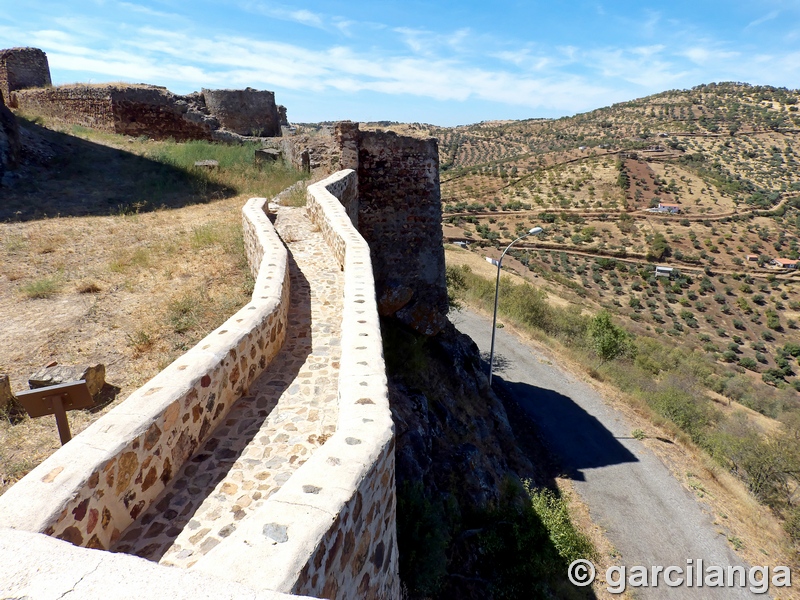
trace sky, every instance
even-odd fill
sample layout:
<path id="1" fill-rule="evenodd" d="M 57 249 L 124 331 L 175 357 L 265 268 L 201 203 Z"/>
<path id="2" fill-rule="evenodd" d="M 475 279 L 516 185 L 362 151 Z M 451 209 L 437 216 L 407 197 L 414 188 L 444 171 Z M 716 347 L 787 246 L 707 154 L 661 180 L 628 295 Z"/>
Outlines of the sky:
<path id="1" fill-rule="evenodd" d="M 671 89 L 689 88 L 702 83 L 736 81 L 794 89 L 800 87 L 800 0 L 674 0 L 667 2 L 533 0 L 529 1 L 386 1 L 272 2 L 265 0 L 0 0 L 0 47 L 35 46 L 47 52 L 54 84 L 120 81 L 161 85 L 181 94 L 206 88 L 252 88 L 273 90 L 293 123 L 335 120 L 420 122 L 448 126 L 491 120 L 566 116 Z"/>

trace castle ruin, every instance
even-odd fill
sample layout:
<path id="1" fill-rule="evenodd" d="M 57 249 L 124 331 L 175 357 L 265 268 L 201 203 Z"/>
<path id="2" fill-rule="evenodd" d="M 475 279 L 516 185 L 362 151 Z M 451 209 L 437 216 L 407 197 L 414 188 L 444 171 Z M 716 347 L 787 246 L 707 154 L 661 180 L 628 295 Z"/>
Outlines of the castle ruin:
<path id="1" fill-rule="evenodd" d="M 9 107 L 33 115 L 44 116 L 58 123 L 85 126 L 107 132 L 137 137 L 146 136 L 154 139 L 205 140 L 236 142 L 243 136 L 280 137 L 282 122 L 287 124 L 285 107 L 276 105 L 274 92 L 247 88 L 243 90 L 207 90 L 183 96 L 172 93 L 164 87 L 141 84 L 80 84 L 52 87 L 46 54 L 37 48 L 13 48 L 0 51 L 0 91 Z"/>
<path id="2" fill-rule="evenodd" d="M 41 87 L 47 87 L 51 85 L 49 66 L 46 54 L 41 49 L 26 47 L 0 50 L 0 92 L 8 103 L 12 92 L 28 88 Z"/>

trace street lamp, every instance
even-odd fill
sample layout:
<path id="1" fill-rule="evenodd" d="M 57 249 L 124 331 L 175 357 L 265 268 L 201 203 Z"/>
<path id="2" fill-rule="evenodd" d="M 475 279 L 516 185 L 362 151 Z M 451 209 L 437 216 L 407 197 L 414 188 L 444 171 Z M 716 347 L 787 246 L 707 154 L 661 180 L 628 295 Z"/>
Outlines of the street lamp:
<path id="1" fill-rule="evenodd" d="M 490 354 L 489 367 L 489 385 L 491 388 L 493 372 L 493 360 L 495 343 L 496 325 L 498 305 L 500 274 L 502 261 L 504 257 L 513 244 L 522 239 L 531 235 L 538 235 L 544 230 L 538 226 L 531 229 L 526 233 L 513 241 L 506 247 L 501 256 L 496 262 L 497 267 L 497 271 L 495 295 L 493 319 Z"/>

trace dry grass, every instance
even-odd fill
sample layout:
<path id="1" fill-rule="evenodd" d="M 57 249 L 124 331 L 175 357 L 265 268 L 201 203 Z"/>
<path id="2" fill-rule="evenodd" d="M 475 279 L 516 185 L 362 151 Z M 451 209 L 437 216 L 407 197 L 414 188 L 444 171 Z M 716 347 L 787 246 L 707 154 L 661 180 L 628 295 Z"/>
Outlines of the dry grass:
<path id="1" fill-rule="evenodd" d="M 0 251 L 3 276 L 11 268 L 15 277 L 0 276 L 0 312 L 5 326 L 0 333 L 0 344 L 9 351 L 2 353 L 0 372 L 10 374 L 13 390 L 26 388 L 28 375 L 53 359 L 63 364 L 106 364 L 108 381 L 122 388 L 118 402 L 157 373 L 248 300 L 252 282 L 244 263 L 240 233 L 240 209 L 247 198 L 235 198 L 174 210 L 119 217 L 81 217 L 1 225 L 1 229 L 26 241 L 26 250 Z M 14 426 L 0 421 L 0 478 L 11 482 L 58 447 L 58 436 L 49 418 L 44 418 Z M 38 241 L 56 233 L 70 240 L 47 255 L 34 251 Z M 81 430 L 99 415 L 74 411 L 70 416 L 74 433 Z M 58 281 L 48 273 L 59 272 Z"/>
<path id="2" fill-rule="evenodd" d="M 241 229 L 241 208 L 250 196 L 273 196 L 300 176 L 289 172 L 249 173 L 250 164 L 218 173 L 229 190 L 238 185 L 244 191 L 197 202 L 192 187 L 174 190 L 177 208 L 31 220 L 0 224 L 0 348 L 0 373 L 8 373 L 14 390 L 26 389 L 28 375 L 49 362 L 80 365 L 105 363 L 108 382 L 122 389 L 114 403 L 97 412 L 75 411 L 68 413 L 73 433 L 78 433 L 177 358 L 249 300 L 253 283 L 245 258 Z M 51 416 L 14 424 L 0 417 L 0 493 L 59 447 L 58 435 Z M 102 178 L 63 182 L 59 185 L 86 188 L 97 194 L 120 193 Z M 164 151 L 164 144 L 130 143 L 143 153 Z M 107 136 L 88 132 L 93 144 L 101 145 Z M 160 169 L 159 163 L 139 163 L 140 168 Z M 120 143 L 119 136 L 112 136 L 113 143 Z"/>

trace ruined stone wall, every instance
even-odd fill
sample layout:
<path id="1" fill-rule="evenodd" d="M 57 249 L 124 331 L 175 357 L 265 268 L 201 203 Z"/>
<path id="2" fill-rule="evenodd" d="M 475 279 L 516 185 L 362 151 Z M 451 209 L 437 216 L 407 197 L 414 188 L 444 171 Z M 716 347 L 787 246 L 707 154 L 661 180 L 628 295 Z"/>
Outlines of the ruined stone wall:
<path id="1" fill-rule="evenodd" d="M 211 140 L 213 132 L 219 127 L 218 121 L 204 112 L 201 106 L 196 106 L 193 98 L 177 96 L 162 87 L 111 85 L 97 86 L 76 85 L 50 88 L 39 88 L 20 90 L 13 93 L 14 107 L 28 114 L 45 116 L 58 123 L 81 125 L 103 131 L 137 137 L 142 135 L 155 139 L 173 138 L 178 141 L 201 139 Z"/>
<path id="2" fill-rule="evenodd" d="M 249 136 L 275 137 L 281 135 L 281 119 L 273 92 L 253 89 L 249 87 L 243 90 L 231 90 L 227 89 L 217 90 L 203 89 L 202 93 L 208 112 L 219 120 L 221 126 L 240 135 Z"/>
<path id="3" fill-rule="evenodd" d="M 208 574 L 230 578 L 249 587 L 327 598 L 395 599 L 400 597 L 395 519 L 396 515 L 394 437 L 369 248 L 352 224 L 340 200 L 351 198 L 356 188 L 356 173 L 350 170 L 340 172 L 308 188 L 307 211 L 345 271 L 345 282 L 339 383 L 339 416 L 336 433 L 255 513 L 241 523 L 233 533 L 198 561 L 191 569 Z"/>
<path id="4" fill-rule="evenodd" d="M 156 139 L 172 138 L 178 141 L 202 139 L 212 140 L 212 131 L 219 127 L 218 121 L 192 105 L 186 98 L 174 95 L 163 87 L 113 87 L 110 93 L 114 118 L 115 133 L 137 137 L 143 135 Z"/>
<path id="5" fill-rule="evenodd" d="M 421 139 L 397 135 L 392 132 L 357 132 L 357 126 L 340 124 L 337 128 L 342 145 L 341 158 L 343 167 L 358 169 L 358 229 L 369 245 L 375 272 L 379 311 L 384 316 L 393 315 L 422 334 L 434 335 L 447 325 L 447 294 L 441 224 L 441 202 L 438 163 L 438 142 L 434 139 Z M 351 147 L 357 138 L 357 159 Z"/>
<path id="6" fill-rule="evenodd" d="M 10 93 L 17 90 L 35 87 L 45 87 L 51 85 L 49 66 L 46 54 L 37 48 L 14 48 L 10 49 L 0 50 L 0 92 L 10 103 Z"/>
<path id="7" fill-rule="evenodd" d="M 340 169 L 338 149 L 329 131 L 323 131 L 313 134 L 298 134 L 282 137 L 280 141 L 280 147 L 287 162 L 298 170 L 310 172 L 315 176 L 326 176 Z"/>
<path id="8" fill-rule="evenodd" d="M 244 235 L 248 258 L 256 276 L 252 301 L 155 377 L 57 451 L 0 497 L 0 526 L 44 533 L 76 544 L 101 549 L 109 549 L 137 516 L 147 509 L 185 462 L 224 418 L 231 407 L 278 353 L 286 334 L 289 292 L 288 254 L 264 212 L 265 199 L 251 199 L 243 209 Z"/>
<path id="9" fill-rule="evenodd" d="M 102 87 L 66 86 L 54 88 L 37 88 L 18 91 L 13 94 L 15 108 L 27 114 L 44 116 L 57 123 L 80 125 L 111 133 L 116 132 L 115 121 L 110 88 Z"/>

